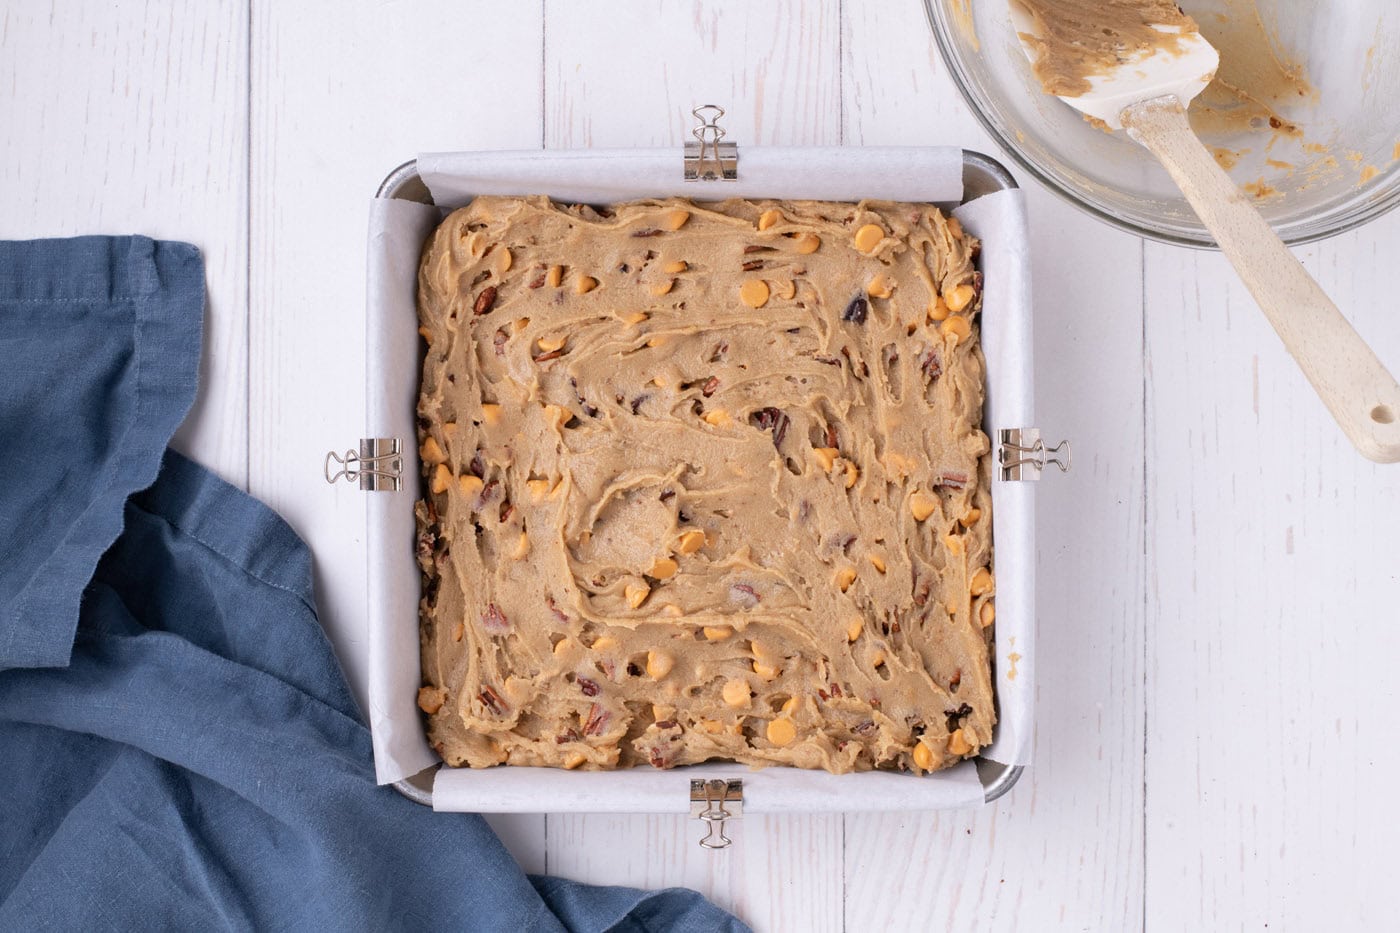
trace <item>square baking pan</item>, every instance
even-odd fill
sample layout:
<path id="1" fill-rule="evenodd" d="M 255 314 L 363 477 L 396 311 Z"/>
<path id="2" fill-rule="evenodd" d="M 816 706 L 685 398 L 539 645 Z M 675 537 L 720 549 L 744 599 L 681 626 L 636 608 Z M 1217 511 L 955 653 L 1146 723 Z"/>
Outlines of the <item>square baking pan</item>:
<path id="1" fill-rule="evenodd" d="M 894 810 L 969 807 L 992 801 L 1013 787 L 1030 758 L 1034 686 L 1034 487 L 1044 465 L 1068 465 L 1040 442 L 1034 419 L 1028 260 L 1023 197 L 1006 169 L 984 154 L 948 148 L 713 149 L 696 155 L 694 143 L 688 152 L 657 150 L 438 154 L 421 156 L 390 172 L 371 207 L 367 327 L 367 429 L 358 450 L 347 451 L 348 477 L 367 492 L 367 627 L 370 655 L 370 715 L 379 781 L 435 809 L 492 812 L 689 812 L 721 830 L 723 820 L 748 812 Z M 421 679 L 418 656 L 418 570 L 414 557 L 413 504 L 421 493 L 414 421 L 421 360 L 415 304 L 417 263 L 425 237 L 447 213 L 479 194 L 546 194 L 557 200 L 592 203 L 680 195 L 701 201 L 740 197 L 930 200 L 952 213 L 983 243 L 978 263 L 985 280 L 981 328 L 989 382 L 983 428 L 991 440 L 994 562 L 999 585 L 991 658 L 999 713 L 993 741 L 977 759 L 928 776 L 871 771 L 840 775 L 777 766 L 760 769 L 721 763 L 659 771 L 646 766 L 610 772 L 581 772 L 529 767 L 443 768 L 428 744 L 414 698 Z M 722 180 L 730 168 L 739 180 Z"/>

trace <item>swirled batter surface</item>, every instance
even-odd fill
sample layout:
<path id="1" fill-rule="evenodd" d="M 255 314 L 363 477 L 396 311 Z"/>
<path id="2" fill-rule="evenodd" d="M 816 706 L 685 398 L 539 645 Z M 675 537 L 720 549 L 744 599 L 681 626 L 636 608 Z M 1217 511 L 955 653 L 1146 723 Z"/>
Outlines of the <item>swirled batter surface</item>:
<path id="1" fill-rule="evenodd" d="M 972 755 L 991 738 L 994 710 L 987 644 L 993 617 L 988 440 L 980 429 L 985 365 L 977 342 L 980 277 L 973 269 L 977 243 L 929 204 L 643 200 L 600 211 L 536 198 L 482 198 L 446 218 L 425 247 L 420 274 L 420 318 L 427 347 L 419 406 L 420 445 L 428 491 L 418 510 L 423 682 L 419 695 L 432 743 L 450 766 L 532 765 L 603 769 L 647 763 L 660 768 L 720 759 L 848 772 L 878 767 L 931 771 Z"/>

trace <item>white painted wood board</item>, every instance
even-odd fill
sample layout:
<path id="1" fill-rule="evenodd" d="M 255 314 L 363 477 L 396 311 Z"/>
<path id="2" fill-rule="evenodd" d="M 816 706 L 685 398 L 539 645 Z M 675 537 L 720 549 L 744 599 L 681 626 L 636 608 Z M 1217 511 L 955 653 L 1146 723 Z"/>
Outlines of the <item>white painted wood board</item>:
<path id="1" fill-rule="evenodd" d="M 1400 709 L 1392 668 L 1400 646 L 1400 472 L 1357 456 L 1222 258 L 1153 246 L 1147 250 L 1148 457 L 1147 835 L 1146 911 L 1166 928 L 1382 929 L 1395 924 L 1389 889 L 1398 863 L 1391 835 L 1400 821 L 1400 801 L 1394 793 L 1400 760 Z M 1400 323 L 1391 297 L 1400 289 L 1400 216 L 1393 214 L 1363 229 L 1296 252 L 1390 367 L 1400 366 Z"/>
<path id="2" fill-rule="evenodd" d="M 1028 183 L 1035 262 L 1038 417 L 1048 436 L 1074 439 L 1076 471 L 1039 489 L 1040 679 L 1036 762 L 1012 795 L 978 814 L 764 817 L 739 823 L 735 848 L 713 856 L 697 848 L 698 826 L 677 817 L 493 816 L 490 820 L 525 867 L 603 883 L 696 886 L 762 930 L 1356 929 L 1390 922 L 1386 883 L 1400 865 L 1390 840 L 1400 720 L 1392 678 L 1400 600 L 1400 472 L 1360 461 L 1336 429 L 1221 259 L 1118 235 Z M 0 237 L 135 231 L 193 241 L 205 251 L 211 295 L 202 398 L 179 444 L 277 507 L 314 546 L 323 619 L 353 682 L 364 673 L 352 612 L 364 577 L 350 559 L 364 524 L 356 493 L 323 485 L 320 456 L 359 438 L 362 416 L 365 203 L 387 170 L 421 149 L 680 144 L 692 103 L 724 103 L 734 138 L 774 144 L 959 144 L 996 154 L 939 63 L 918 2 L 632 2 L 599 8 L 557 0 L 502 5 L 484 2 L 55 4 L 22 0 L 0 12 Z M 1399 214 L 1298 252 L 1385 362 L 1400 367 Z"/>

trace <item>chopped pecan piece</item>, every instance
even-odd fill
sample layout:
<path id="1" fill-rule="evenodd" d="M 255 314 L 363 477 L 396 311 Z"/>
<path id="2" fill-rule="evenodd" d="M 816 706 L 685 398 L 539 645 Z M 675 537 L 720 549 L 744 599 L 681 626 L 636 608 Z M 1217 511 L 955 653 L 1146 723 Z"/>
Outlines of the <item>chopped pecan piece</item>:
<path id="1" fill-rule="evenodd" d="M 856 296 L 847 306 L 842 315 L 842 320 L 862 325 L 866 323 L 869 307 L 868 299 L 864 296 Z"/>
<path id="2" fill-rule="evenodd" d="M 499 716 L 503 714 L 508 707 L 504 701 L 491 685 L 484 685 L 476 697 L 481 703 L 492 715 Z"/>
<path id="3" fill-rule="evenodd" d="M 500 492 L 500 485 L 498 480 L 491 480 L 484 485 L 481 492 L 478 495 L 474 508 L 479 511 L 484 509 L 486 505 L 493 501 Z"/>
<path id="4" fill-rule="evenodd" d="M 951 471 L 943 471 L 935 478 L 934 487 L 946 487 L 954 489 L 961 489 L 965 487 L 968 481 L 968 476 L 965 472 Z"/>
<path id="5" fill-rule="evenodd" d="M 937 347 L 929 349 L 921 359 L 920 364 L 923 371 L 927 379 L 931 381 L 935 380 L 941 375 L 942 371 L 941 359 Z"/>
<path id="6" fill-rule="evenodd" d="M 588 678 L 582 677 L 578 677 L 577 682 L 584 695 L 590 697 L 594 697 L 598 695 L 600 691 L 600 686 L 594 681 Z"/>
<path id="7" fill-rule="evenodd" d="M 430 561 L 433 555 L 437 537 L 435 527 L 430 526 L 419 533 L 417 544 L 417 555 L 421 561 Z"/>
<path id="8" fill-rule="evenodd" d="M 750 422 L 760 430 L 772 431 L 774 447 L 780 447 L 790 423 L 789 417 L 780 409 L 773 407 L 767 407 L 753 412 L 750 416 Z"/>
<path id="9" fill-rule="evenodd" d="M 760 602 L 761 598 L 751 585 L 736 583 L 730 586 L 730 601 L 745 608 L 751 608 Z"/>
<path id="10" fill-rule="evenodd" d="M 567 623 L 571 620 L 569 616 L 558 608 L 553 596 L 546 596 L 546 603 L 551 612 L 559 621 Z"/>
<path id="11" fill-rule="evenodd" d="M 510 631 L 510 623 L 502 611 L 493 602 L 488 604 L 486 610 L 482 613 L 481 620 L 483 628 L 487 633 L 500 635 Z"/>
<path id="12" fill-rule="evenodd" d="M 590 708 L 588 716 L 584 724 L 583 735 L 601 735 L 605 729 L 611 717 L 611 713 L 599 704 L 593 703 Z"/>
<path id="13" fill-rule="evenodd" d="M 493 307 L 497 297 L 497 286 L 491 285 L 483 289 L 478 295 L 473 306 L 473 315 L 480 316 L 487 314 Z"/>
<path id="14" fill-rule="evenodd" d="M 951 710 L 946 710 L 945 715 L 947 719 L 947 728 L 950 733 L 961 727 L 961 720 L 972 713 L 972 709 L 969 704 L 963 703 L 958 708 Z"/>

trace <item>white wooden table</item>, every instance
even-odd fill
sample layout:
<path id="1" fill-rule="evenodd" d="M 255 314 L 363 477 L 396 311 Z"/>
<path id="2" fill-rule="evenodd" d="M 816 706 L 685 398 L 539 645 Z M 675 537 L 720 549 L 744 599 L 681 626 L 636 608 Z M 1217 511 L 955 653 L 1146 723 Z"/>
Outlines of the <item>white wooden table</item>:
<path id="1" fill-rule="evenodd" d="M 1087 218 L 1022 178 L 1031 193 L 1039 420 L 1050 436 L 1074 439 L 1075 471 L 1041 485 L 1039 716 L 1035 765 L 1010 796 L 979 812 L 745 818 L 733 848 L 715 855 L 697 848 L 698 827 L 679 818 L 560 815 L 492 818 L 524 867 L 604 883 L 695 886 L 761 930 L 1350 929 L 1393 923 L 1400 719 L 1394 670 L 1400 638 L 1400 467 L 1373 467 L 1351 451 L 1219 256 L 1145 243 Z M 320 456 L 361 436 L 366 203 L 387 170 L 421 150 L 680 144 L 694 103 L 722 102 L 735 139 L 774 144 L 957 144 L 997 154 L 946 77 L 917 1 L 774 0 L 764 3 L 380 2 L 239 0 L 133 3 L 9 0 L 0 7 L 0 237 L 136 232 L 196 242 L 206 253 L 210 297 L 202 393 L 178 445 L 280 510 L 314 548 L 323 619 L 356 686 L 365 674 L 361 635 L 343 620 L 363 592 L 356 493 L 325 486 Z M 1391 368 L 1400 367 L 1400 213 L 1298 253 Z"/>

